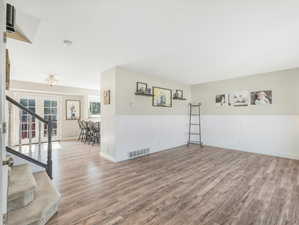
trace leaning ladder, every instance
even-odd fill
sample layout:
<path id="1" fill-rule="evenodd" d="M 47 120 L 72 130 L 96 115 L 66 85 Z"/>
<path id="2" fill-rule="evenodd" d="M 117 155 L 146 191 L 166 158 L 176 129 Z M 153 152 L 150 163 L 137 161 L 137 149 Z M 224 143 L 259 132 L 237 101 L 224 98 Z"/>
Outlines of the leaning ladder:
<path id="1" fill-rule="evenodd" d="M 201 113 L 200 106 L 201 108 L 201 103 L 195 105 L 190 103 L 189 106 L 189 127 L 188 142 L 188 146 L 191 144 L 199 144 L 201 148 L 202 147 L 203 147 L 202 139 L 201 126 Z M 198 139 L 194 141 L 195 140 L 191 140 L 191 135 L 192 137 L 197 136 L 198 138 Z M 197 109 L 199 110 L 195 112 L 195 109 Z M 197 118 L 197 120 L 194 119 Z M 194 126 L 194 129 L 191 129 L 193 128 Z M 196 128 L 197 126 L 197 129 L 195 129 Z"/>

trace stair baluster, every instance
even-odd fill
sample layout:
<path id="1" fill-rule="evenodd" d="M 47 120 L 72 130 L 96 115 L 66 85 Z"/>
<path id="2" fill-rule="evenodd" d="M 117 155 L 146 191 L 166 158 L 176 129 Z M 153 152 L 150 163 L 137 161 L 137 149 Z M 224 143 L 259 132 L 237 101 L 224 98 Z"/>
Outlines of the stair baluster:
<path id="1" fill-rule="evenodd" d="M 51 179 L 53 178 L 52 173 L 52 122 L 51 117 L 49 120 L 45 120 L 45 119 L 34 112 L 30 110 L 21 104 L 10 97 L 6 95 L 6 99 L 11 105 L 16 107 L 19 111 L 20 120 L 19 129 L 18 150 L 14 149 L 11 145 L 6 147 L 7 152 L 28 161 L 32 163 L 45 169 L 48 175 Z M 46 163 L 41 161 L 40 157 L 37 159 L 33 158 L 32 149 L 32 144 L 38 144 L 39 151 L 41 148 L 41 144 L 42 130 L 45 123 L 47 130 L 48 139 L 47 148 L 47 159 Z M 23 112 L 26 112 L 28 117 L 28 131 L 29 149 L 29 155 L 22 152 L 22 148 L 23 144 L 22 141 L 23 136 L 22 121 Z M 33 143 L 32 141 L 36 134 L 33 135 L 33 130 L 35 130 L 35 127 L 38 123 L 38 143 Z M 11 131 L 11 123 L 10 125 L 10 133 Z M 33 126 L 34 123 L 34 128 Z"/>

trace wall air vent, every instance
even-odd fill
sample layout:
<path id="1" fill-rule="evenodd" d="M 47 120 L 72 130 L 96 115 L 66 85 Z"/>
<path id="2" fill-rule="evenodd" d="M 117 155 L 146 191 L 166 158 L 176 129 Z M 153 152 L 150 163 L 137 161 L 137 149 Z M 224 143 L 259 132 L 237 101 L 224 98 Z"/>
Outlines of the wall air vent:
<path id="1" fill-rule="evenodd" d="M 149 148 L 145 148 L 145 149 L 136 150 L 136 151 L 129 152 L 129 159 L 133 159 L 139 157 L 147 155 L 150 153 L 150 149 Z"/>
<path id="2" fill-rule="evenodd" d="M 6 7 L 6 26 L 7 32 L 16 32 L 16 27 L 15 23 L 16 19 L 16 11 L 14 6 L 10 4 L 7 4 Z"/>

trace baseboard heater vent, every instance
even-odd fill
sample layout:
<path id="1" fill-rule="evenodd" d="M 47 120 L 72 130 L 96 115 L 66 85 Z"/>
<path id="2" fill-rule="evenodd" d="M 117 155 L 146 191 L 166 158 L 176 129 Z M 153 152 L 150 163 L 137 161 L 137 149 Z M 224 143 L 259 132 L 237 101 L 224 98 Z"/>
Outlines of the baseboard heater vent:
<path id="1" fill-rule="evenodd" d="M 136 151 L 129 152 L 129 159 L 133 159 L 139 157 L 147 155 L 150 153 L 150 149 L 149 148 L 145 148 L 145 149 L 136 150 Z"/>

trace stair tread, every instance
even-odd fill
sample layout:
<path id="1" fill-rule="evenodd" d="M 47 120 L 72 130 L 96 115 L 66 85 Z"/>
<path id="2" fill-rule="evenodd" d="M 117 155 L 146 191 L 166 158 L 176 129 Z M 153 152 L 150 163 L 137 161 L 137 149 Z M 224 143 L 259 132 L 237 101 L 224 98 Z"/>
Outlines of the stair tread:
<path id="1" fill-rule="evenodd" d="M 26 192 L 30 192 L 34 190 L 37 186 L 37 185 L 32 173 L 32 170 L 29 164 L 24 164 L 22 165 L 14 166 L 11 171 L 9 177 L 8 201 L 11 201 L 23 196 Z"/>
<path id="2" fill-rule="evenodd" d="M 14 225 L 40 224 L 44 224 L 45 220 L 46 220 L 54 214 L 55 206 L 57 206 L 59 202 L 61 197 L 60 195 L 54 186 L 52 182 L 45 171 L 34 173 L 34 177 L 36 181 L 37 185 L 34 200 L 27 206 L 23 208 L 12 211 L 8 213 L 8 225 Z"/>

